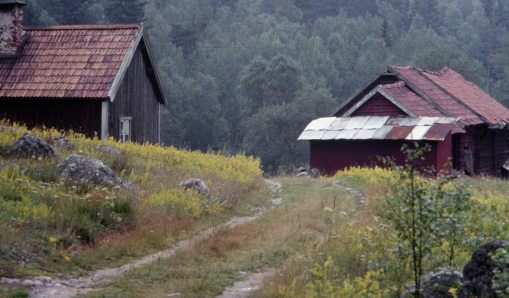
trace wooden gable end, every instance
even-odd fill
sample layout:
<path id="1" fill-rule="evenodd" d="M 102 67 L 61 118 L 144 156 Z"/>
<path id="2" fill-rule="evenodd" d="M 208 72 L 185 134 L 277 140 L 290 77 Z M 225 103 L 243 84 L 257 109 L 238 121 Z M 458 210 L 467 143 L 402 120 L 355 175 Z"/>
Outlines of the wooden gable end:
<path id="1" fill-rule="evenodd" d="M 408 114 L 406 113 L 389 100 L 379 93 L 377 93 L 368 100 L 361 106 L 350 115 L 351 117 L 358 116 L 408 116 Z"/>

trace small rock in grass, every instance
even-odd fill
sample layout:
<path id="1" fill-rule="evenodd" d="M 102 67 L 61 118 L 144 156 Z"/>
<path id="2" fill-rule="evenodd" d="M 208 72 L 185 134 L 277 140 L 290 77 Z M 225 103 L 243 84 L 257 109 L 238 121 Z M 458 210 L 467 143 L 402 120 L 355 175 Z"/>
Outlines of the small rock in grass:
<path id="1" fill-rule="evenodd" d="M 19 139 L 19 140 L 8 149 L 8 153 L 10 153 L 24 158 L 39 157 L 49 157 L 58 156 L 59 152 L 53 147 L 40 138 L 34 135 L 25 135 Z"/>
<path id="2" fill-rule="evenodd" d="M 444 268 L 440 268 L 435 272 L 431 272 L 421 277 L 421 283 L 420 287 L 421 291 L 421 297 L 426 298 L 451 298 L 455 297 L 448 291 L 452 288 L 458 288 L 461 286 L 463 279 L 463 274 L 451 267 Z M 404 289 L 401 295 L 401 298 L 412 297 L 412 295 L 415 291 L 415 282 L 413 282 L 405 285 Z M 460 289 L 457 293 L 460 297 L 465 297 Z"/>
<path id="3" fill-rule="evenodd" d="M 193 189 L 197 191 L 202 194 L 207 195 L 208 199 L 212 199 L 211 193 L 210 192 L 207 186 L 202 180 L 198 179 L 190 179 L 177 185 L 177 188 L 181 187 L 185 187 L 187 189 Z"/>
<path id="4" fill-rule="evenodd" d="M 281 204 L 283 200 L 283 198 L 278 198 L 274 199 L 270 199 L 269 201 L 272 205 L 277 206 Z"/>
<path id="5" fill-rule="evenodd" d="M 170 294 L 166 297 L 172 297 L 181 296 L 181 293 L 173 293 L 171 294 Z"/>
<path id="6" fill-rule="evenodd" d="M 117 155 L 121 155 L 123 153 L 118 149 L 117 148 L 102 144 L 95 147 L 95 149 L 101 151 Z"/>
<path id="7" fill-rule="evenodd" d="M 96 185 L 102 184 L 106 182 L 114 184 L 117 177 L 113 171 L 101 161 L 97 159 L 76 154 L 72 154 L 63 161 L 57 166 L 57 173 L 62 177 L 82 182 L 87 181 Z"/>
<path id="8" fill-rule="evenodd" d="M 77 146 L 68 139 L 63 136 L 59 135 L 55 135 L 53 139 L 54 141 L 54 145 L 58 147 L 61 151 L 65 152 L 67 150 L 76 150 Z"/>

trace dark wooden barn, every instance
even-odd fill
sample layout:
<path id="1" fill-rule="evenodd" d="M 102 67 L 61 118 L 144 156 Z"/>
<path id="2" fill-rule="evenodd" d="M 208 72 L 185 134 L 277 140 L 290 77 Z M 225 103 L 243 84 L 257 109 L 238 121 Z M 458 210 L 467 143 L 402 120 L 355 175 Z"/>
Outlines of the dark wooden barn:
<path id="1" fill-rule="evenodd" d="M 378 165 L 376 156 L 393 156 L 401 162 L 400 150 L 402 143 L 417 141 L 431 145 L 433 149 L 426 163 L 438 169 L 445 169 L 441 163 L 452 157 L 452 167 L 472 175 L 484 174 L 498 177 L 502 175 L 504 164 L 509 157 L 508 136 L 509 110 L 453 70 L 446 67 L 438 72 L 430 72 L 409 66 L 403 67 L 387 66 L 334 110 L 329 119 L 360 119 L 368 117 L 390 117 L 384 127 L 391 130 L 384 138 L 365 137 L 366 133 L 344 137 L 349 128 L 320 127 L 318 131 L 337 130 L 336 136 L 333 132 L 319 138 L 310 137 L 313 126 L 307 128 L 299 139 L 311 141 L 311 167 L 316 167 L 327 173 L 332 173 L 345 167 L 359 165 Z M 417 119 L 437 119 L 434 125 L 428 129 L 431 135 L 412 135 L 413 130 L 424 130 L 415 126 Z M 391 123 L 391 119 L 407 119 L 399 124 Z M 458 121 L 453 125 L 450 121 L 453 117 Z M 448 128 L 451 136 L 443 136 Z M 404 121 L 409 121 L 414 124 L 408 126 Z M 367 128 L 357 127 L 359 131 Z M 407 135 L 401 130 L 406 128 Z M 436 129 L 432 127 L 442 124 Z M 450 123 L 445 126 L 442 122 Z"/>
<path id="2" fill-rule="evenodd" d="M 23 4 L 20 0 L 0 0 L 0 37 L 11 36 L 11 39 L 0 39 L 0 118 L 6 118 L 12 121 L 25 123 L 28 127 L 43 126 L 83 133 L 88 136 L 98 135 L 103 139 L 110 137 L 124 141 L 160 143 L 160 116 L 161 106 L 167 103 L 166 96 L 143 24 L 112 25 L 37 26 L 21 27 Z"/>

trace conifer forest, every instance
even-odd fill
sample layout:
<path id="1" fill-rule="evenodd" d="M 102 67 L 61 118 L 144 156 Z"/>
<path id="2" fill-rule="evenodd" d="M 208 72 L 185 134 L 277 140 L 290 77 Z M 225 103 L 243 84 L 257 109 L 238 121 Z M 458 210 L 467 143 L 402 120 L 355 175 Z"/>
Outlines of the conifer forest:
<path id="1" fill-rule="evenodd" d="M 333 109 L 386 64 L 401 66 L 409 65 L 433 71 L 449 66 L 509 108 L 509 0 L 228 0 L 26 0 L 24 25 L 108 24 L 143 23 L 146 27 L 169 101 L 162 114 L 162 140 L 165 145 L 193 150 L 235 153 L 240 152 L 261 158 L 263 172 L 270 174 L 282 173 L 308 163 L 309 143 L 296 141 L 299 134 L 313 118 L 328 116 Z"/>

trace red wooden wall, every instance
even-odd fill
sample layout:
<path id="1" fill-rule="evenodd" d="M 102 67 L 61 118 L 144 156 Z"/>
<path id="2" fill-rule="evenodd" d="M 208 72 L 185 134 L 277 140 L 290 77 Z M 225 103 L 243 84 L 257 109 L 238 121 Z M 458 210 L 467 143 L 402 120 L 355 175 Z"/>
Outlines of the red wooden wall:
<path id="1" fill-rule="evenodd" d="M 389 156 L 395 158 L 397 165 L 404 165 L 405 157 L 400 150 L 403 144 L 408 144 L 412 149 L 414 141 L 398 140 L 335 140 L 331 141 L 310 141 L 310 166 L 313 168 L 319 168 L 322 174 L 331 175 L 335 174 L 338 170 L 342 170 L 353 166 L 366 166 L 370 167 L 379 166 L 384 167 L 384 163 L 378 160 L 378 156 L 385 157 Z M 443 170 L 450 171 L 449 161 L 452 157 L 451 138 L 450 132 L 444 141 L 422 141 L 418 143 L 422 146 L 426 143 L 432 146 L 432 150 L 426 154 L 422 166 L 427 167 L 432 166 L 439 171 Z"/>
<path id="2" fill-rule="evenodd" d="M 377 93 L 367 101 L 358 109 L 350 116 L 401 116 L 408 116 L 408 115 L 383 96 L 381 94 Z"/>

